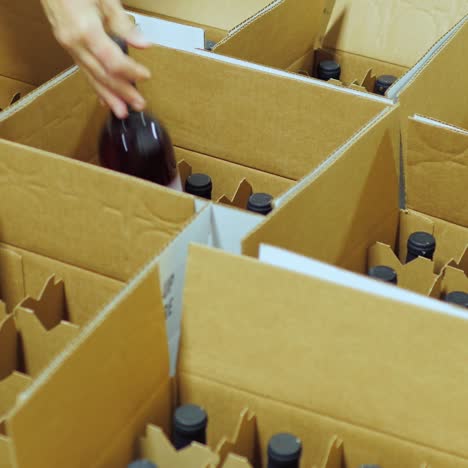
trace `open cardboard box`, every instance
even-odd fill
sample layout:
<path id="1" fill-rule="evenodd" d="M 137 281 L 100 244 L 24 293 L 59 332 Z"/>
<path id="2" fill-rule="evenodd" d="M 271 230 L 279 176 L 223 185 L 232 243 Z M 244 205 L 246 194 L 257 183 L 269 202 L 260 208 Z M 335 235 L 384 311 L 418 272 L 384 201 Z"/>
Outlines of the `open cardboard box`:
<path id="1" fill-rule="evenodd" d="M 15 410 L 25 391 L 31 389 L 42 379 L 46 379 L 53 361 L 83 333 L 107 303 L 119 293 L 140 268 L 180 233 L 195 215 L 194 201 L 182 194 L 175 198 L 168 190 L 73 161 L 47 155 L 3 140 L 0 144 L 0 190 L 2 202 L 0 209 L 0 281 L 2 356 L 0 390 L 2 405 L 2 430 L 0 438 L 0 466 L 42 466 L 37 462 L 21 465 L 21 436 L 9 429 L 11 411 Z M 131 320 L 141 320 L 137 311 L 120 318 L 120 324 L 126 332 L 123 347 L 136 328 Z M 31 424 L 27 434 L 40 446 L 44 439 L 59 436 L 53 431 L 47 436 L 41 427 L 39 436 Z M 54 407 L 54 398 L 60 399 L 66 395 L 49 395 L 47 408 Z M 130 359 L 139 351 L 125 350 L 125 359 Z M 116 348 L 108 351 L 116 358 L 124 350 Z M 100 366 L 95 362 L 89 371 Z M 75 398 L 75 392 L 70 392 L 69 397 Z"/>
<path id="2" fill-rule="evenodd" d="M 218 44 L 212 49 L 221 53 L 227 52 L 230 56 L 255 62 L 270 62 L 275 57 L 281 57 L 285 50 L 291 49 L 299 55 L 304 54 L 315 39 L 310 33 L 311 27 L 324 29 L 328 22 L 330 9 L 325 8 L 331 0 L 319 0 L 312 3 L 306 0 L 241 0 L 234 2 L 227 0 L 203 0 L 195 3 L 190 0 L 163 0 L 156 2 L 149 0 L 124 0 L 124 5 L 133 10 L 172 21 L 197 26 L 203 28 L 206 40 Z M 292 23 L 295 29 L 289 28 Z"/>
<path id="3" fill-rule="evenodd" d="M 406 210 L 399 210 L 397 174 L 394 169 L 390 139 L 377 126 L 356 138 L 330 158 L 329 162 L 310 175 L 285 197 L 271 216 L 244 240 L 243 251 L 248 255 L 257 256 L 260 242 L 267 243 L 357 272 L 366 273 L 369 265 L 389 263 L 412 281 L 404 283 L 412 290 L 437 296 L 445 267 L 449 264 L 467 273 L 468 217 L 463 203 L 466 183 L 467 135 L 465 131 L 419 117 L 409 120 L 408 146 L 406 152 L 408 205 Z M 416 231 L 426 231 L 434 234 L 437 240 L 437 247 L 433 263 L 422 259 L 403 266 L 406 256 L 406 243 L 410 234 Z M 304 217 L 303 206 L 308 206 L 310 216 Z M 390 249 L 394 250 L 400 259 L 396 258 Z M 286 222 L 289 229 L 283 229 Z"/>
<path id="4" fill-rule="evenodd" d="M 404 77 L 405 82 L 415 74 L 422 64 L 428 65 L 431 57 L 441 45 L 439 41 L 442 36 L 446 42 L 449 36 L 444 36 L 468 11 L 465 0 L 450 0 L 436 4 L 427 1 L 423 6 L 418 0 L 403 1 L 377 2 L 370 0 L 337 0 L 324 3 L 322 10 L 317 10 L 314 22 L 304 15 L 303 21 L 309 21 L 307 47 L 300 53 L 296 43 L 302 40 L 299 27 L 295 42 L 297 47 L 286 47 L 258 56 L 257 63 L 308 74 L 315 77 L 319 61 L 332 58 L 342 65 L 341 81 L 344 85 L 373 92 L 376 77 L 383 74 L 392 74 L 399 78 Z M 216 52 L 234 56 L 234 42 L 228 42 L 217 47 Z M 296 31 L 283 28 L 280 37 L 294 38 Z M 270 47 L 268 41 L 264 45 Z"/>
<path id="5" fill-rule="evenodd" d="M 271 193 L 275 197 L 284 193 L 303 177 L 319 165 L 335 150 L 388 107 L 389 101 L 383 98 L 345 90 L 326 84 L 316 86 L 305 78 L 266 68 L 201 51 L 188 52 L 156 46 L 149 50 L 135 53 L 139 61 L 149 67 L 154 78 L 141 85 L 141 91 L 148 101 L 148 107 L 166 126 L 173 140 L 178 161 L 185 161 L 194 172 L 207 172 L 214 181 L 213 199 L 217 200 L 225 195 L 231 201 L 236 198 L 242 181 L 246 179 L 254 191 Z M 98 163 L 98 139 L 108 112 L 101 107 L 80 71 L 66 73 L 30 96 L 27 103 L 18 103 L 0 117 L 0 136 L 4 138 L 50 152 L 92 163 Z M 393 137 L 396 141 L 399 137 L 396 126 Z"/>
<path id="6" fill-rule="evenodd" d="M 68 54 L 60 47 L 53 36 L 50 25 L 45 16 L 40 2 L 32 0 L 23 0 L 15 3 L 4 1 L 0 2 L 0 110 L 4 109 L 14 102 L 72 65 L 72 61 Z"/>

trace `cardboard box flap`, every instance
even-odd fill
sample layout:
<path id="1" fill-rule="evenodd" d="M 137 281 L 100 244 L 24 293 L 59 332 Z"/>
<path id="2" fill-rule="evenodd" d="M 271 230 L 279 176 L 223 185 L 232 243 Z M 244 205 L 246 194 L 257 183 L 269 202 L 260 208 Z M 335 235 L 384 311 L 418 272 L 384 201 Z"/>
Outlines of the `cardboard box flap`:
<path id="1" fill-rule="evenodd" d="M 298 253 L 358 271 L 364 271 L 367 263 L 367 249 L 378 240 L 394 246 L 396 238 L 396 227 L 398 223 L 398 188 L 396 164 L 400 147 L 394 137 L 398 127 L 398 115 L 395 109 L 384 114 L 369 126 L 347 146 L 345 155 L 342 149 L 325 165 L 307 179 L 296 194 L 293 189 L 291 196 L 280 206 L 254 231 L 243 241 L 243 251 L 248 255 L 257 256 L 259 244 L 264 243 L 282 247 Z M 307 206 L 307 215 L 303 210 Z"/>
<path id="2" fill-rule="evenodd" d="M 24 0 L 13 3 L 6 0 L 0 0 L 0 72 L 3 76 L 32 85 L 40 85 L 73 64 L 72 59 L 56 41 L 53 36 L 51 27 L 46 18 L 42 9 L 41 3 L 34 0 Z"/>
<path id="3" fill-rule="evenodd" d="M 468 207 L 466 203 L 466 188 L 468 184 L 468 133 L 445 126 L 441 126 L 436 122 L 422 121 L 417 118 L 410 118 L 408 124 L 408 143 L 406 157 L 406 193 L 408 207 L 462 226 L 468 227 Z"/>
<path id="4" fill-rule="evenodd" d="M 141 88 L 155 114 L 168 126 L 174 145 L 288 178 L 297 180 L 314 168 L 342 143 L 385 108 L 386 103 L 362 98 L 362 96 L 324 86 L 317 86 L 305 78 L 278 74 L 272 69 L 260 69 L 241 62 L 200 51 L 190 53 L 157 46 L 147 51 L 135 51 L 135 57 L 150 69 L 156 79 L 145 82 Z M 186 70 L 190 70 L 190 80 L 180 78 L 186 75 Z M 353 115 L 353 119 L 344 119 L 342 115 Z M 288 115 L 288 125 L 284 119 L 284 115 Z"/>
<path id="5" fill-rule="evenodd" d="M 458 126 L 462 128 L 468 129 L 468 115 L 466 111 L 468 104 L 468 92 L 466 94 L 468 70 L 468 64 L 466 60 L 461 60 L 465 52 L 468 41 L 468 15 L 457 26 L 453 35 L 427 62 L 400 92 L 399 97 L 403 116 L 411 117 L 416 113 Z M 403 122 L 403 136 L 405 137 L 407 130 L 406 122 Z"/>
<path id="6" fill-rule="evenodd" d="M 132 178 L 123 176 L 71 160 L 45 155 L 38 157 L 36 150 L 0 140 L 0 198 L 10 202 L 0 206 L 1 231 L 0 236 L 2 241 L 30 251 L 121 280 L 126 281 L 154 255 L 158 253 L 183 227 L 194 212 L 194 201 L 187 196 L 176 196 L 169 190 Z M 135 244 L 128 239 L 139 239 Z"/>
<path id="7" fill-rule="evenodd" d="M 158 394 L 158 401 L 165 407 L 170 406 L 171 394 L 169 383 L 169 360 L 163 307 L 158 272 L 154 268 L 144 271 L 104 309 L 102 313 L 85 328 L 77 340 L 62 353 L 33 385 L 33 389 L 25 394 L 23 399 L 7 422 L 7 433 L 14 437 L 19 468 L 33 467 L 42 468 L 65 465 L 73 467 L 123 466 L 130 459 L 130 453 L 126 454 L 127 459 L 113 460 L 114 464 L 102 462 L 115 450 L 116 443 L 131 447 L 135 437 L 126 428 L 134 426 L 134 420 L 152 395 Z M 31 431 L 35 421 L 41 421 L 41 431 L 51 431 L 55 436 L 39 440 Z M 160 420 L 162 427 L 168 427 L 168 421 Z M 119 438 L 122 433 L 126 434 L 126 439 Z"/>
<path id="8" fill-rule="evenodd" d="M 394 0 L 390 1 L 358 0 L 337 0 L 324 42 L 325 47 L 368 57 L 407 67 L 412 67 L 430 47 L 468 12 L 466 0 L 427 0 L 423 2 L 419 0 Z"/>
<path id="9" fill-rule="evenodd" d="M 191 0 L 159 0 L 155 2 L 152 0 L 123 0 L 125 6 L 157 14 L 180 19 L 194 23 L 209 26 L 228 31 L 241 23 L 261 10 L 269 4 L 272 0 L 237 0 L 234 2 L 231 0 L 202 0 L 195 2 Z"/>
<path id="10" fill-rule="evenodd" d="M 466 367 L 468 322 L 462 314 L 451 316 L 334 283 L 266 265 L 244 257 L 237 257 L 199 246 L 191 246 L 185 292 L 179 368 L 180 375 L 193 376 L 205 382 L 222 383 L 243 392 L 247 401 L 250 394 L 374 431 L 465 458 L 468 453 L 464 432 L 468 417 L 465 411 L 459 411 L 465 406 L 468 375 Z M 413 424 L 407 424 L 409 413 Z M 236 285 L 233 289 L 232 278 L 236 278 Z M 444 398 L 449 387 L 450 397 Z"/>
<path id="11" fill-rule="evenodd" d="M 310 0 L 281 0 L 272 3 L 263 11 L 235 30 L 214 48 L 214 52 L 266 65 L 286 69 L 299 57 L 303 56 L 316 45 L 320 44 L 331 16 L 334 0 L 319 0 L 311 2 Z"/>

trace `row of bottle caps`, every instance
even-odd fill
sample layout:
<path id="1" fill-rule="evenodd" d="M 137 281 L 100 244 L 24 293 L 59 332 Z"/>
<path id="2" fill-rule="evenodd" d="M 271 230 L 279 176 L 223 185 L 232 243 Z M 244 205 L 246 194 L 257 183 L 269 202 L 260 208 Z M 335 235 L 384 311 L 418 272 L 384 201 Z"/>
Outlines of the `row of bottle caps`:
<path id="1" fill-rule="evenodd" d="M 208 422 L 208 415 L 204 409 L 196 405 L 189 404 L 180 407 L 174 412 L 173 421 L 172 442 L 176 450 L 180 450 L 195 442 L 205 445 L 207 439 L 206 435 Z M 302 454 L 302 443 L 300 439 L 293 434 L 285 433 L 278 433 L 270 439 L 267 450 L 268 468 L 299 468 Z M 156 464 L 148 460 L 137 460 L 128 465 L 128 468 L 157 468 Z M 368 464 L 370 465 L 361 465 L 361 468 L 381 468 L 377 465 Z"/>

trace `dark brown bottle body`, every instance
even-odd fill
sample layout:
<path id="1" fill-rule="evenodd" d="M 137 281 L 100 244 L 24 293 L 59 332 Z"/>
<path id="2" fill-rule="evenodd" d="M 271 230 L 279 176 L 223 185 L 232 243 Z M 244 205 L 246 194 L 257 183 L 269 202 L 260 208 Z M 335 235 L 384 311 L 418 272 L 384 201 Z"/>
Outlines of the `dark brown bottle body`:
<path id="1" fill-rule="evenodd" d="M 147 113 L 131 111 L 126 119 L 120 120 L 111 113 L 101 134 L 99 148 L 101 165 L 107 168 L 143 179 L 162 185 L 181 190 L 181 186 L 172 143 L 168 134 L 162 125 Z"/>

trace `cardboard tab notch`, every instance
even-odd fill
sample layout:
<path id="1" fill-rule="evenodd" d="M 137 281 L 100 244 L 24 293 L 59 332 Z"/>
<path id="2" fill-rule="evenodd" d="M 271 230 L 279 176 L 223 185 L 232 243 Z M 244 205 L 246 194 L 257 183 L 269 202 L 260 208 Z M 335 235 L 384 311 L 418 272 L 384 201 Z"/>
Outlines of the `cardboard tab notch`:
<path id="1" fill-rule="evenodd" d="M 152 425 L 147 425 L 146 436 L 142 437 L 140 441 L 141 453 L 142 458 L 150 460 L 157 464 L 158 468 L 211 468 L 218 465 L 219 461 L 219 456 L 211 451 L 208 447 L 197 443 L 192 443 L 190 446 L 178 451 L 173 446 L 164 433 L 159 427 Z"/>
<path id="2" fill-rule="evenodd" d="M 253 189 L 251 185 L 247 180 L 248 179 L 243 179 L 239 184 L 234 195 L 232 199 L 230 199 L 225 195 L 224 195 L 218 199 L 218 203 L 224 204 L 242 209 L 246 209 L 250 197 L 253 193 Z"/>
<path id="3" fill-rule="evenodd" d="M 256 439 L 256 415 L 247 408 L 245 408 L 241 413 L 240 418 L 233 435 L 230 439 L 223 437 L 218 444 L 215 451 L 219 455 L 220 463 L 224 463 L 230 454 L 235 454 L 253 462 L 255 453 Z"/>
<path id="4" fill-rule="evenodd" d="M 238 456 L 233 454 L 229 454 L 225 462 L 222 466 L 222 468 L 252 468 L 252 466 L 248 461 L 247 459 Z"/>
<path id="5" fill-rule="evenodd" d="M 343 468 L 344 450 L 343 441 L 335 435 L 331 440 L 323 463 L 321 468 Z"/>
<path id="6" fill-rule="evenodd" d="M 397 273 L 398 279 L 398 286 L 424 295 L 429 296 L 433 294 L 433 290 L 438 281 L 440 275 L 434 274 L 434 263 L 427 259 L 420 257 L 407 264 L 403 264 L 389 246 L 382 243 L 376 243 L 369 249 L 368 262 L 369 268 L 382 265 L 390 267 Z"/>
<path id="7" fill-rule="evenodd" d="M 31 376 L 36 376 L 49 364 L 53 357 L 60 353 L 72 339 L 78 336 L 80 327 L 67 321 L 67 315 L 64 282 L 57 279 L 52 275 L 47 281 L 37 300 L 29 296 L 16 308 L 14 313 L 17 326 L 22 338 L 22 344 L 24 351 L 25 366 Z"/>

